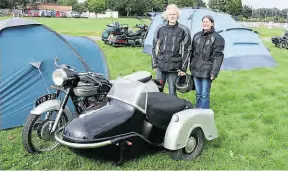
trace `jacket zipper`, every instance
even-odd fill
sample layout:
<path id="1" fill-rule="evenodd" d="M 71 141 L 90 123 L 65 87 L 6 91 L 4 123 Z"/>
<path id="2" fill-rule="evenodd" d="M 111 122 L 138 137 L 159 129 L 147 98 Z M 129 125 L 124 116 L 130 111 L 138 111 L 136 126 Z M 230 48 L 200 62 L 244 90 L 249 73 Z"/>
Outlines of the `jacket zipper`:
<path id="1" fill-rule="evenodd" d="M 174 51 L 174 46 L 175 40 L 175 36 L 173 36 L 173 41 L 172 52 Z"/>
<path id="2" fill-rule="evenodd" d="M 165 38 L 163 51 L 165 51 L 166 45 L 166 41 L 167 35 L 165 35 Z"/>

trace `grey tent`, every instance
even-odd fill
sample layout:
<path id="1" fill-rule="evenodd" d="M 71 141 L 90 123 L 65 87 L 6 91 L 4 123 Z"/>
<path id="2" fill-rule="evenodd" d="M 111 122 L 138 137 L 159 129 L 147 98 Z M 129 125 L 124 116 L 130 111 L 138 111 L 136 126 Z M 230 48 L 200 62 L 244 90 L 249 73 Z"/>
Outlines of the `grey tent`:
<path id="1" fill-rule="evenodd" d="M 215 29 L 224 37 L 225 41 L 224 60 L 222 65 L 221 70 L 243 70 L 255 68 L 260 68 L 273 67 L 277 66 L 277 64 L 271 55 L 269 51 L 264 45 L 260 37 L 251 29 L 247 28 L 243 26 L 239 23 L 234 20 L 230 15 L 223 13 L 215 12 L 211 10 L 207 9 L 203 9 L 182 8 L 180 11 L 180 15 L 179 22 L 189 28 L 193 39 L 194 34 L 201 30 L 201 20 L 204 15 L 210 15 L 214 18 L 215 22 Z M 151 55 L 152 51 L 152 43 L 155 31 L 159 25 L 165 23 L 165 21 L 162 16 L 162 14 L 156 14 L 151 22 L 146 39 L 145 39 L 143 52 Z"/>

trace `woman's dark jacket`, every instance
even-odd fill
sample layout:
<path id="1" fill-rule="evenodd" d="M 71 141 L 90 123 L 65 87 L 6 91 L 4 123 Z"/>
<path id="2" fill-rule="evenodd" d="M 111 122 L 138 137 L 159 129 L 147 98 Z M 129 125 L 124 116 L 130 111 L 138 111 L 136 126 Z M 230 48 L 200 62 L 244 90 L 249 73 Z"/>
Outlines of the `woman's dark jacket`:
<path id="1" fill-rule="evenodd" d="M 190 60 L 191 61 L 190 66 L 191 74 L 196 77 L 207 78 L 211 78 L 209 77 L 214 76 L 216 78 L 219 72 L 224 58 L 224 54 L 223 53 L 225 45 L 225 41 L 223 37 L 219 34 L 212 27 L 212 30 L 205 33 L 205 32 L 201 31 L 195 34 L 193 38 L 192 45 L 191 55 Z"/>

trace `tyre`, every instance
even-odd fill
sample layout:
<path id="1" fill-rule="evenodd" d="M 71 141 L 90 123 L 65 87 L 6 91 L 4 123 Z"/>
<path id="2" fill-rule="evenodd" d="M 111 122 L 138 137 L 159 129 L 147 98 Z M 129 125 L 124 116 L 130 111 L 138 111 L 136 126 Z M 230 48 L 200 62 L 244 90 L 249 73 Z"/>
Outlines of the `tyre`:
<path id="1" fill-rule="evenodd" d="M 54 135 L 55 134 L 50 134 L 48 133 L 50 128 L 52 128 L 54 122 L 55 121 L 49 118 L 45 119 L 42 121 L 38 121 L 39 118 L 40 120 L 42 115 L 38 115 L 30 114 L 27 119 L 27 121 L 24 126 L 22 130 L 22 142 L 25 150 L 30 153 L 40 153 L 53 150 L 57 147 L 58 147 L 59 143 L 55 140 Z M 68 119 L 65 113 L 63 112 L 59 122 L 57 126 L 57 128 L 64 126 L 68 121 Z M 54 115 L 53 114 L 54 112 L 57 116 L 58 111 L 56 110 L 47 111 L 47 113 L 51 113 L 49 115 L 49 117 Z M 44 143 L 42 144 L 40 141 L 39 147 L 37 147 L 38 143 L 36 143 L 37 138 L 38 139 Z M 42 147 L 46 145 L 42 145 L 45 143 L 49 143 L 48 147 Z M 56 120 L 56 115 L 55 118 Z"/>
<path id="2" fill-rule="evenodd" d="M 204 134 L 200 128 L 195 128 L 190 135 L 187 144 L 184 148 L 170 152 L 170 155 L 173 160 L 183 160 L 187 161 L 192 160 L 198 157 L 202 152 L 204 147 L 204 143 L 205 139 Z"/>
<path id="3" fill-rule="evenodd" d="M 280 46 L 281 49 L 287 49 L 287 42 L 285 41 L 281 41 L 279 46 Z"/>

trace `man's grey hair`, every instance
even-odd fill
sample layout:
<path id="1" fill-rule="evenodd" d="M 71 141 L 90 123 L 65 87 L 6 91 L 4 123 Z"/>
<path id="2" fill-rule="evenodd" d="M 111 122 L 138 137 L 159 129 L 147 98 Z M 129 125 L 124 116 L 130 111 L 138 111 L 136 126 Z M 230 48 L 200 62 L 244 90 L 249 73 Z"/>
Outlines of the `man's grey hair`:
<path id="1" fill-rule="evenodd" d="M 166 7 L 166 11 L 163 12 L 163 15 L 162 15 L 165 20 L 169 19 L 168 18 L 167 11 L 172 9 L 176 11 L 178 15 L 179 18 L 180 14 L 180 9 L 176 6 L 178 5 L 173 4 L 170 4 Z"/>

